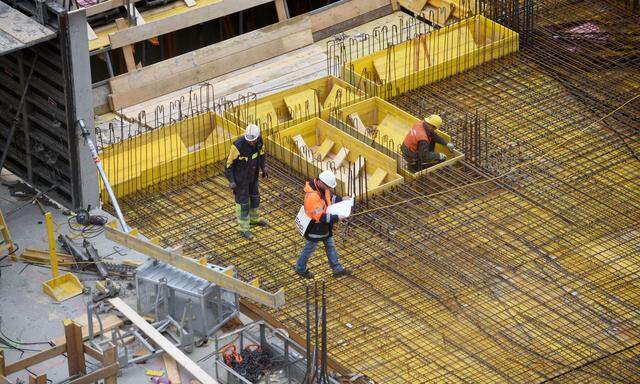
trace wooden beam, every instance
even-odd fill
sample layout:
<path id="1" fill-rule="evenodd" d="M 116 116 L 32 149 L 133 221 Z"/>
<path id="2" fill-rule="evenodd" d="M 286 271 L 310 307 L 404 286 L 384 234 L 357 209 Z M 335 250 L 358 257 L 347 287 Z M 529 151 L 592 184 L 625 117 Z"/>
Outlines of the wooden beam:
<path id="1" fill-rule="evenodd" d="M 47 382 L 47 378 L 46 374 L 34 376 L 33 374 L 29 373 L 29 384 L 46 384 Z"/>
<path id="2" fill-rule="evenodd" d="M 110 99 L 112 109 L 117 110 L 199 83 L 313 43 L 310 28 L 310 22 L 307 16 L 303 16 L 257 30 L 160 62 L 132 72 L 115 77 L 109 81 L 112 92 Z"/>
<path id="3" fill-rule="evenodd" d="M 199 366 L 179 349 L 170 341 L 163 336 L 150 324 L 139 315 L 130 307 L 119 298 L 115 298 L 107 300 L 112 305 L 126 317 L 156 344 L 165 351 L 165 353 L 172 357 L 175 361 L 195 378 L 203 384 L 218 384 L 218 382 L 210 376 Z"/>
<path id="4" fill-rule="evenodd" d="M 6 373 L 4 351 L 2 350 L 0 350 L 0 377 L 6 376 Z"/>
<path id="5" fill-rule="evenodd" d="M 82 335 L 82 330 L 81 326 L 66 318 L 63 322 L 65 332 L 68 368 L 70 377 L 77 374 L 86 374 L 86 368 Z"/>
<path id="6" fill-rule="evenodd" d="M 275 0 L 275 4 L 278 18 L 279 21 L 283 21 L 287 19 L 288 17 L 288 11 L 287 7 L 286 0 Z"/>
<path id="7" fill-rule="evenodd" d="M 104 357 L 102 352 L 99 350 L 86 343 L 83 346 L 84 353 L 99 361 L 102 361 Z"/>
<path id="8" fill-rule="evenodd" d="M 225 0 L 199 8 L 195 8 L 185 12 L 141 25 L 136 26 L 109 35 L 110 44 L 112 49 L 118 48 L 154 37 L 185 28 L 228 15 L 269 2 L 274 0 L 235 0 L 231 1 Z"/>
<path id="9" fill-rule="evenodd" d="M 350 20 L 376 10 L 383 7 L 389 7 L 389 14 L 392 10 L 391 5 L 391 0 L 347 0 L 317 9 L 309 13 L 312 25 L 312 32 L 316 32 L 330 28 L 336 25 Z"/>
<path id="10" fill-rule="evenodd" d="M 123 321 L 113 314 L 108 314 L 105 316 L 100 317 L 103 327 L 103 331 L 107 332 L 122 325 Z M 86 314 L 73 318 L 73 322 L 81 326 L 82 328 L 82 340 L 84 341 L 88 339 L 89 330 L 87 324 L 88 318 Z M 93 329 L 94 335 L 100 335 L 100 324 L 97 319 L 95 315 L 93 317 Z M 65 342 L 65 337 L 66 336 L 62 335 L 52 340 L 52 343 L 56 345 L 64 345 L 66 341 Z"/>
<path id="11" fill-rule="evenodd" d="M 135 60 L 133 53 L 133 47 L 130 45 L 122 46 L 122 50 L 128 73 L 136 69 L 136 65 Z M 118 18 L 115 22 L 118 30 L 123 31 L 128 28 L 128 22 L 123 18 Z"/>
<path id="12" fill-rule="evenodd" d="M 102 362 L 104 366 L 110 366 L 117 363 L 117 349 L 113 344 L 109 343 L 105 349 L 103 355 L 104 356 Z M 109 376 L 105 377 L 105 384 L 117 384 L 117 371 Z"/>
<path id="13" fill-rule="evenodd" d="M 284 292 L 283 288 L 274 294 L 267 292 L 248 283 L 209 268 L 200 264 L 196 260 L 181 256 L 137 237 L 123 232 L 109 225 L 106 225 L 106 237 L 111 240 L 116 242 L 123 246 L 139 252 L 163 262 L 174 266 L 201 278 L 214 283 L 224 289 L 273 308 L 278 308 L 284 305 L 285 301 Z"/>
<path id="14" fill-rule="evenodd" d="M 165 353 L 163 355 L 163 359 L 165 366 L 167 377 L 172 384 L 181 384 L 181 379 L 179 369 L 176 362 L 172 357 Z"/>
<path id="15" fill-rule="evenodd" d="M 69 382 L 69 384 L 91 384 L 101 379 L 112 376 L 117 374 L 119 370 L 119 364 L 116 363 L 106 367 L 101 368 L 86 375 L 80 377 L 76 379 Z"/>
<path id="16" fill-rule="evenodd" d="M 60 345 L 37 353 L 33 355 L 23 359 L 15 362 L 6 366 L 4 376 L 9 375 L 22 370 L 31 366 L 47 360 L 62 354 L 66 352 L 66 345 Z"/>

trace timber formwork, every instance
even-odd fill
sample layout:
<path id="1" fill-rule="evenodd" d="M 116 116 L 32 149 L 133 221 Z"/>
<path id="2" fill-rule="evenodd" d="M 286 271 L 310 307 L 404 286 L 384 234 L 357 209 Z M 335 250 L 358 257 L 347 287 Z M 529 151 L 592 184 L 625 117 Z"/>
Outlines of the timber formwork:
<path id="1" fill-rule="evenodd" d="M 444 168 L 363 201 L 354 217 L 335 232 L 343 262 L 355 270 L 353 277 L 332 281 L 321 248 L 309 264 L 318 277 L 328 279 L 328 335 L 330 356 L 350 370 L 364 373 L 378 383 L 469 382 L 543 383 L 639 382 L 640 372 L 637 361 L 640 344 L 640 161 L 637 154 L 640 149 L 640 53 L 638 16 L 613 2 L 591 0 L 582 2 L 560 1 L 541 9 L 531 41 L 516 54 L 397 97 L 390 100 L 417 117 L 433 109 L 441 111 L 447 122 L 459 121 L 476 112 L 486 119 L 485 153 Z M 185 255 L 206 256 L 216 264 L 232 263 L 249 277 L 260 277 L 266 290 L 287 289 L 287 305 L 271 314 L 298 335 L 305 333 L 305 283 L 293 273 L 293 265 L 303 243 L 292 222 L 302 202 L 303 177 L 281 162 L 270 158 L 271 177 L 262 183 L 262 214 L 271 222 L 268 228 L 256 230 L 257 240 L 250 242 L 239 239 L 235 225 L 233 199 L 218 164 L 210 165 L 178 180 L 169 180 L 147 192 L 129 196 L 122 201 L 130 221 L 149 237 L 159 237 L 165 246 L 182 245 Z M 450 132 L 461 148 L 467 139 L 463 133 Z M 509 163 L 503 168 L 496 159 Z"/>

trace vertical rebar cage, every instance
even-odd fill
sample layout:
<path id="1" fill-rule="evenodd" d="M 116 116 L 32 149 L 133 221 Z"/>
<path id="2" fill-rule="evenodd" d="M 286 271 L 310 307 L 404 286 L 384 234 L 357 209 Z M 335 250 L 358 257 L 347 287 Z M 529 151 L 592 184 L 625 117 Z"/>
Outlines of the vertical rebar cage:
<path id="1" fill-rule="evenodd" d="M 136 276 L 137 302 L 137 311 L 144 316 L 153 316 L 156 321 L 170 316 L 195 336 L 205 338 L 217 331 L 221 326 L 238 313 L 238 298 L 234 293 L 227 291 L 212 283 L 164 263 L 154 260 L 149 260 L 138 268 Z M 223 272 L 229 270 L 214 266 L 209 266 Z"/>

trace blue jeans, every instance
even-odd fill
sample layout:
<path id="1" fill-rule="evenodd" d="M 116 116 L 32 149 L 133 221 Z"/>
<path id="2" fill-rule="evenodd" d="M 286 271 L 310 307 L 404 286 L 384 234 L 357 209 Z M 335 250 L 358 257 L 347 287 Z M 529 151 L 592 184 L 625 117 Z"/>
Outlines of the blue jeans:
<path id="1" fill-rule="evenodd" d="M 345 269 L 339 262 L 334 237 L 330 237 L 323 241 L 329 264 L 332 270 L 335 272 Z M 303 272 L 307 270 L 307 264 L 308 260 L 313 253 L 318 243 L 315 241 L 311 241 L 307 240 L 303 248 L 300 256 L 296 263 L 296 271 Z"/>

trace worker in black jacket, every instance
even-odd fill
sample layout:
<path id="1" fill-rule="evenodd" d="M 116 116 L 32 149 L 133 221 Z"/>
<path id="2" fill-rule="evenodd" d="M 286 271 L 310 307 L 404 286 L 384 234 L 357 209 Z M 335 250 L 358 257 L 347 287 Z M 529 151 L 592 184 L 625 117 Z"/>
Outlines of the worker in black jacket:
<path id="1" fill-rule="evenodd" d="M 235 141 L 231 147 L 226 163 L 225 174 L 229 182 L 229 188 L 233 189 L 236 206 L 236 212 L 240 234 L 249 241 L 254 237 L 250 229 L 250 225 L 267 226 L 267 221 L 260 219 L 259 208 L 260 201 L 258 175 L 261 169 L 263 178 L 268 177 L 263 146 L 263 141 L 260 135 L 260 127 L 250 123 L 245 130 L 244 135 Z"/>

